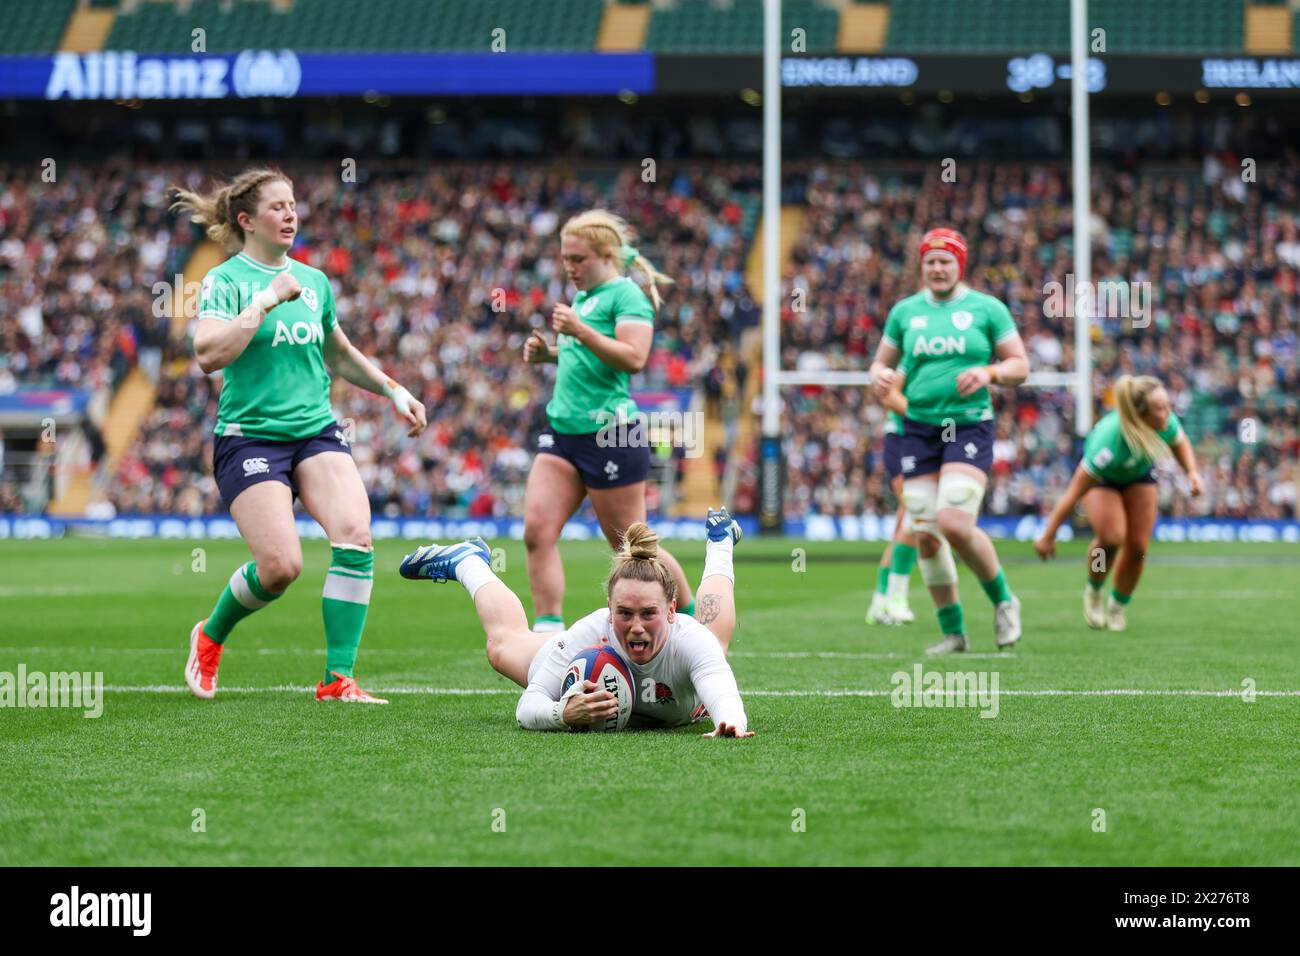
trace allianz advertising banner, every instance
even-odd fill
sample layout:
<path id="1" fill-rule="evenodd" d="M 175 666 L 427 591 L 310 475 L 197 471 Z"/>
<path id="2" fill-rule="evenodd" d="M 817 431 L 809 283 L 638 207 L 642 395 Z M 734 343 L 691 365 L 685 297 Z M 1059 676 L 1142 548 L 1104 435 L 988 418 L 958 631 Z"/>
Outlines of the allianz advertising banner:
<path id="1" fill-rule="evenodd" d="M 654 85 L 654 56 L 645 53 L 485 54 L 310 54 L 284 50 L 250 50 L 229 54 L 144 54 L 131 51 L 109 51 L 0 58 L 0 98 L 62 100 L 164 99 L 169 100 L 381 94 L 388 95 L 478 95 L 563 94 L 590 95 L 652 92 Z"/>

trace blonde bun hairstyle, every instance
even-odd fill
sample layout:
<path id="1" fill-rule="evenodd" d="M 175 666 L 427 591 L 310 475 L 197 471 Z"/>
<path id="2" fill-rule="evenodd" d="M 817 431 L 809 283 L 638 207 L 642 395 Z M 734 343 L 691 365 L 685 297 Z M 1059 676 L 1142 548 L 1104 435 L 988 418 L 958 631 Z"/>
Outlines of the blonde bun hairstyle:
<path id="1" fill-rule="evenodd" d="M 659 536 L 644 522 L 638 521 L 629 526 L 623 536 L 621 546 L 614 556 L 612 569 L 606 583 L 607 597 L 612 597 L 612 590 L 617 582 L 624 579 L 660 584 L 669 603 L 677 598 L 676 584 L 672 574 L 659 557 Z"/>

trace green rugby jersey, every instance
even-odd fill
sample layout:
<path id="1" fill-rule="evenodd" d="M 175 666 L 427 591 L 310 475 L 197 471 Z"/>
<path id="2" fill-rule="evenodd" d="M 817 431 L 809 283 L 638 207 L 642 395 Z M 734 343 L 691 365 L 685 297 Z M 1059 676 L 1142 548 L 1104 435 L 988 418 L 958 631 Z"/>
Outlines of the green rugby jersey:
<path id="1" fill-rule="evenodd" d="M 612 368 L 572 336 L 562 333 L 558 338 L 558 369 L 553 397 L 545 408 L 552 428 L 560 434 L 591 434 L 620 417 L 631 418 L 638 410 L 628 391 L 630 373 Z M 620 276 L 593 289 L 579 292 L 571 305 L 582 321 L 607 337 L 614 338 L 617 324 L 628 321 L 642 322 L 653 325 L 654 311 L 650 300 L 631 278 Z"/>
<path id="2" fill-rule="evenodd" d="M 324 357 L 324 343 L 337 324 L 333 292 L 323 272 L 293 259 L 279 269 L 263 265 L 241 252 L 208 272 L 201 286 L 198 317 L 234 321 L 257 293 L 269 287 L 275 276 L 288 269 L 304 289 L 298 300 L 282 303 L 267 313 L 242 355 L 223 369 L 224 381 L 220 396 L 216 436 L 246 436 L 281 441 L 297 440 L 315 435 L 334 421 L 329 395 L 330 381 Z"/>
<path id="3" fill-rule="evenodd" d="M 1124 439 L 1120 424 L 1118 412 L 1112 411 L 1096 423 L 1085 440 L 1082 463 L 1083 468 L 1094 478 L 1116 484 L 1125 484 L 1141 478 L 1150 471 L 1154 464 L 1150 459 L 1131 450 Z M 1184 433 L 1178 416 L 1171 411 L 1165 430 L 1158 432 L 1160 438 L 1171 447 L 1179 443 Z"/>
<path id="4" fill-rule="evenodd" d="M 1019 333 L 1006 306 L 992 296 L 968 288 L 951 301 L 937 301 L 925 290 L 901 300 L 892 308 L 886 320 L 882 340 L 900 349 L 909 371 L 903 392 L 908 401 L 908 418 L 940 427 L 950 420 L 963 424 L 993 419 L 992 402 L 987 388 L 962 398 L 957 392 L 956 380 L 960 372 L 995 362 L 995 346 Z"/>

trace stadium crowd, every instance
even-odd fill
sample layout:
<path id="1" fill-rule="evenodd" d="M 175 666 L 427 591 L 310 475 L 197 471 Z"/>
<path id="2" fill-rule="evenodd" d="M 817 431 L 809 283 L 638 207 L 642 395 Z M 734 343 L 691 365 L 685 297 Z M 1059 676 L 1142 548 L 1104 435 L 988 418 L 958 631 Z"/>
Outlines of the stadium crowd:
<path id="1" fill-rule="evenodd" d="M 295 182 L 302 225 L 294 256 L 324 270 L 335 282 L 339 316 L 354 343 L 414 390 L 430 409 L 431 427 L 417 442 L 409 442 L 381 399 L 340 383 L 333 394 L 377 514 L 517 515 L 553 367 L 526 368 L 518 352 L 529 327 L 549 328 L 549 307 L 565 295 L 557 257 L 559 227 L 578 210 L 601 205 L 624 213 L 639 234 L 642 251 L 677 282 L 658 321 L 654 351 L 638 387 L 701 386 L 711 398 L 744 390 L 738 335 L 759 320 L 743 276 L 761 189 L 756 165 L 686 166 L 661 183 L 643 182 L 640 167 L 576 169 L 515 164 L 375 170 L 344 186 L 334 166 L 285 167 Z M 1207 494 L 1194 501 L 1172 470 L 1161 476 L 1161 506 L 1166 515 L 1293 517 L 1297 511 L 1297 274 L 1300 270 L 1296 167 L 1270 169 L 1248 187 L 1232 174 L 1233 157 L 1209 157 L 1202 167 L 1179 172 L 1097 167 L 1094 184 L 1094 278 L 1125 284 L 1130 315 L 1102 314 L 1092 335 L 1097 411 L 1106 410 L 1109 382 L 1124 372 L 1154 373 L 1165 381 L 1200 455 Z M 202 172 L 177 166 L 105 167 L 70 169 L 48 184 L 29 171 L 0 170 L 0 395 L 19 387 L 61 385 L 109 391 L 137 363 L 158 385 L 158 405 L 106 484 L 112 512 L 206 514 L 223 510 L 209 472 L 218 380 L 200 374 L 185 339 L 168 339 L 169 319 L 155 313 L 153 284 L 175 274 L 199 232 L 167 212 L 167 184 L 201 182 Z M 786 368 L 866 368 L 890 305 L 916 288 L 915 244 L 924 227 L 941 222 L 964 231 L 971 246 L 969 282 L 1008 302 L 1037 372 L 1066 371 L 1073 366 L 1073 320 L 1046 291 L 1071 271 L 1070 180 L 1064 166 L 1002 164 L 963 167 L 959 183 L 944 183 L 934 166 L 886 172 L 842 163 L 793 167 L 785 190 L 807 213 L 782 296 L 782 350 Z M 879 456 L 883 414 L 862 389 L 807 387 L 784 392 L 787 516 L 893 511 Z M 1064 487 L 1077 456 L 1072 393 L 1061 389 L 1024 388 L 996 395 L 998 442 L 986 509 L 993 514 L 1039 514 Z M 756 447 L 735 449 L 737 511 L 755 508 Z M 1150 322 L 1130 314 L 1145 293 L 1127 283 L 1151 283 Z M 17 507 L 12 482 L 0 481 L 0 509 Z"/>
<path id="2" fill-rule="evenodd" d="M 434 513 L 500 517 L 521 514 L 524 485 L 555 367 L 525 367 L 519 355 L 529 327 L 549 328 L 549 308 L 566 294 L 558 258 L 559 229 L 569 216 L 598 205 L 620 211 L 642 237 L 641 248 L 676 284 L 657 323 L 655 348 L 638 384 L 645 389 L 706 385 L 723 344 L 759 314 L 744 289 L 743 270 L 748 241 L 744 204 L 756 205 L 758 184 L 752 167 L 725 165 L 681 171 L 663 185 L 642 182 L 639 169 L 589 171 L 446 165 L 417 173 L 384 172 L 342 189 L 335 167 L 285 168 L 294 181 L 301 222 L 294 257 L 322 269 L 335 281 L 339 317 L 352 342 L 410 387 L 431 411 L 431 428 L 416 442 L 409 441 L 384 400 L 342 383 L 333 394 L 337 415 L 351 431 L 353 452 L 377 515 Z M 181 348 L 165 369 L 157 407 L 132 452 L 121 460 L 110 496 L 117 512 L 177 511 L 193 516 L 222 510 L 208 468 L 218 392 Z"/>
<path id="3" fill-rule="evenodd" d="M 176 271 L 184 262 L 194 241 L 190 230 L 166 214 L 167 170 L 111 163 L 94 166 L 61 166 L 48 159 L 45 164 L 0 167 L 0 397 L 23 389 L 82 388 L 98 399 L 90 402 L 91 410 L 102 408 L 129 369 L 137 365 L 156 378 L 170 327 L 168 319 L 155 315 L 153 287 Z M 0 434 L 0 511 L 28 510 L 19 486 L 29 477 L 15 454 L 5 455 Z M 88 424 L 97 462 L 103 447 L 94 420 Z"/>

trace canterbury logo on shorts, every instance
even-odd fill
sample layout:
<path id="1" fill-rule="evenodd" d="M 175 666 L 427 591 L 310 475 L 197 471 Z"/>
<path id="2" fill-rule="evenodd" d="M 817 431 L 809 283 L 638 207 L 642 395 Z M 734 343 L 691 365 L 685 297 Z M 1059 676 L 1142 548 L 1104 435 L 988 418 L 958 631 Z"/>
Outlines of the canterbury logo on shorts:
<path id="1" fill-rule="evenodd" d="M 245 477 L 257 474 L 264 474 L 270 472 L 266 457 L 251 457 L 243 460 L 242 464 Z"/>
<path id="2" fill-rule="evenodd" d="M 542 434 L 538 436 L 538 448 L 550 448 L 555 446 L 554 436 L 549 434 Z"/>

